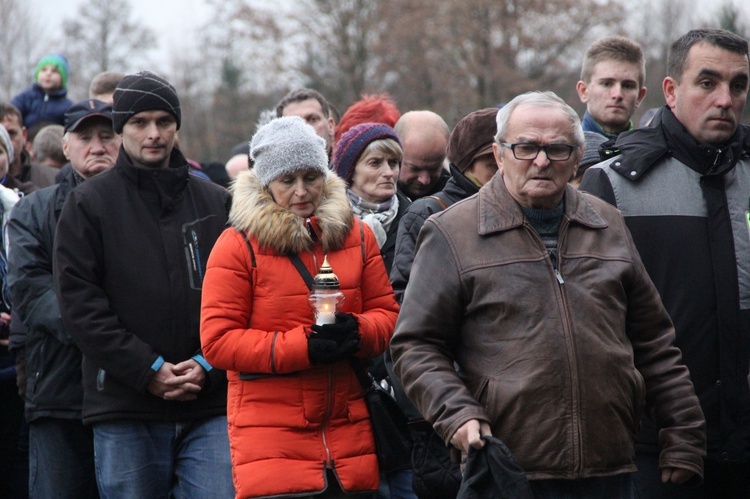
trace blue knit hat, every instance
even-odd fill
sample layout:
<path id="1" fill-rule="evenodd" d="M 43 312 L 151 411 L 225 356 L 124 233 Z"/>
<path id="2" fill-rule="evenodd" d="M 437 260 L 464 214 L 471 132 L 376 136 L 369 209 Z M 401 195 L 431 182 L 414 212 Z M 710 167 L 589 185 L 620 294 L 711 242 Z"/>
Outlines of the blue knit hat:
<path id="1" fill-rule="evenodd" d="M 353 127 L 343 134 L 337 143 L 333 155 L 333 159 L 331 168 L 343 179 L 350 185 L 356 165 L 362 154 L 369 144 L 377 140 L 388 139 L 393 139 L 401 146 L 401 142 L 394 129 L 386 125 L 378 123 L 365 123 Z"/>
<path id="2" fill-rule="evenodd" d="M 41 70 L 48 65 L 52 65 L 56 67 L 61 77 L 61 87 L 66 88 L 69 75 L 69 69 L 68 62 L 65 57 L 59 54 L 47 54 L 39 62 L 36 67 L 34 75 L 34 82 L 38 83 L 38 77 Z"/>

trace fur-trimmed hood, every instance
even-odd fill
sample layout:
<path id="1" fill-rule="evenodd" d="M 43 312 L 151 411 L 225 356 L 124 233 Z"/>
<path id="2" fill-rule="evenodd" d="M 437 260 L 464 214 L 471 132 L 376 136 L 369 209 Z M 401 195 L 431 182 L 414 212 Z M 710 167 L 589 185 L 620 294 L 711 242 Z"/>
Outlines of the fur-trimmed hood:
<path id="1" fill-rule="evenodd" d="M 233 195 L 233 201 L 229 219 L 232 226 L 256 238 L 261 248 L 270 248 L 281 254 L 293 254 L 312 249 L 315 243 L 307 227 L 304 219 L 283 208 L 274 201 L 268 189 L 263 187 L 254 172 L 251 170 L 240 173 L 230 189 Z M 353 223 L 353 214 L 346 193 L 346 185 L 342 179 L 330 171 L 327 176 L 321 195 L 321 201 L 311 220 L 319 230 L 323 251 L 328 252 L 340 248 Z"/>

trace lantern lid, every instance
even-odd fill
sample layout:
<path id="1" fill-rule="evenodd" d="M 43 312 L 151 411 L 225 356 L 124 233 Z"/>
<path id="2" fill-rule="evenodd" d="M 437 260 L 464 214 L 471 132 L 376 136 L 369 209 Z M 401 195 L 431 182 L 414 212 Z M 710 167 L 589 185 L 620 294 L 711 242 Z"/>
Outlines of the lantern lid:
<path id="1" fill-rule="evenodd" d="M 320 290 L 339 290 L 340 288 L 338 277 L 333 272 L 326 255 L 323 263 L 318 274 L 314 278 L 313 289 Z"/>

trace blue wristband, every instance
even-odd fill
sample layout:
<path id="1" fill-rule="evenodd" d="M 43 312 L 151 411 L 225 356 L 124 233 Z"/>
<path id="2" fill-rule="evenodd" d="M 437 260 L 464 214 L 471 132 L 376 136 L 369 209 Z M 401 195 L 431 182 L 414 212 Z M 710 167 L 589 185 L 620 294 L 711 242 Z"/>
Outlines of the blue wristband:
<path id="1" fill-rule="evenodd" d="M 210 372 L 213 368 L 205 359 L 202 355 L 198 354 L 192 357 L 193 361 L 194 360 L 202 366 L 206 372 Z"/>
<path id="2" fill-rule="evenodd" d="M 155 372 L 157 372 L 165 362 L 164 358 L 160 355 L 154 362 L 151 367 L 151 369 Z"/>

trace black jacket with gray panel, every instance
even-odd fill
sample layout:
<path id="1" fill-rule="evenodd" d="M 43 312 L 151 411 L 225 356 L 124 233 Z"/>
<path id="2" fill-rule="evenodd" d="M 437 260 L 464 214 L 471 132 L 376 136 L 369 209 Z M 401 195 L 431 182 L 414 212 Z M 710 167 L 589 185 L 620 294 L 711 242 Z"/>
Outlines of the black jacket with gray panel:
<path id="1" fill-rule="evenodd" d="M 748 368 L 750 361 L 750 161 L 750 127 L 740 125 L 726 146 L 719 148 L 698 144 L 668 108 L 663 108 L 660 122 L 651 127 L 633 130 L 604 145 L 602 155 L 610 158 L 586 171 L 580 189 L 601 197 L 621 210 L 645 265 L 676 327 L 676 345 L 681 349 L 706 418 L 709 458 L 733 461 L 750 461 L 750 391 L 748 385 Z M 656 452 L 657 434 L 652 422 L 645 420 L 638 439 L 640 451 Z"/>

